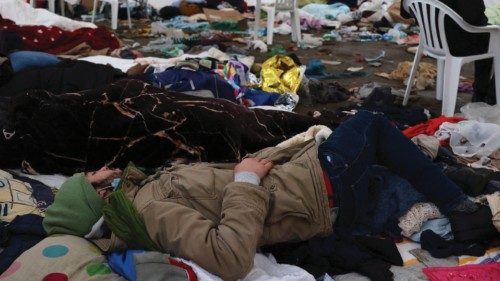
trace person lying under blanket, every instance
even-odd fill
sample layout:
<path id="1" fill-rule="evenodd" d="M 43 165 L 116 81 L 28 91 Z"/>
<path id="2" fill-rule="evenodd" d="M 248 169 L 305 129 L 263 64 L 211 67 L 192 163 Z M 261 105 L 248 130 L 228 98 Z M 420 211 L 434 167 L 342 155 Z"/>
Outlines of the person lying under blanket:
<path id="1" fill-rule="evenodd" d="M 320 130 L 314 139 L 266 148 L 248 156 L 238 163 L 228 164 L 197 163 L 190 165 L 177 165 L 147 177 L 130 164 L 122 174 L 120 170 L 105 167 L 96 172 L 75 174 L 64 183 L 56 195 L 54 203 L 47 209 L 43 225 L 48 234 L 69 234 L 89 238 L 110 237 L 110 249 L 137 248 L 161 251 L 196 262 L 200 266 L 226 280 L 235 280 L 244 276 L 251 268 L 257 247 L 289 241 L 299 241 L 330 234 L 335 227 L 352 227 L 365 215 L 368 197 L 367 169 L 377 162 L 407 180 L 446 215 L 457 213 L 473 216 L 479 207 L 467 198 L 461 190 L 409 140 L 382 115 L 360 110 L 355 116 L 343 123 L 322 142 L 318 135 L 328 135 L 328 129 Z M 121 174 L 119 188 L 112 193 L 113 179 Z M 491 226 L 491 218 L 483 224 Z"/>
<path id="2" fill-rule="evenodd" d="M 146 168 L 155 168 L 166 164 L 173 159 L 182 158 L 197 161 L 238 162 L 246 154 L 278 143 L 305 130 L 311 126 L 319 124 L 334 126 L 335 122 L 331 119 L 317 118 L 276 110 L 249 109 L 224 99 L 195 97 L 177 92 L 160 89 L 138 80 L 122 80 L 98 88 L 74 93 L 55 95 L 43 90 L 33 90 L 13 98 L 12 103 L 8 108 L 9 118 L 0 130 L 0 169 L 19 169 L 21 166 L 32 173 L 58 173 L 71 174 L 81 171 L 90 171 L 98 169 L 104 165 L 123 169 L 129 161 Z"/>

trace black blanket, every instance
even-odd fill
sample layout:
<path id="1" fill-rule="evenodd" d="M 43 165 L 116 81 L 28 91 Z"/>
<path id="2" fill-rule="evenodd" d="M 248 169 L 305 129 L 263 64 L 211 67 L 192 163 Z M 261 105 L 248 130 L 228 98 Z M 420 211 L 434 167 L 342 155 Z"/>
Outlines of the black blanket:
<path id="1" fill-rule="evenodd" d="M 158 167 L 175 158 L 186 158 L 192 161 L 236 162 L 246 154 L 268 146 L 272 146 L 291 136 L 306 130 L 310 125 L 321 124 L 333 126 L 333 122 L 281 111 L 251 110 L 225 100 L 195 97 L 175 92 L 170 92 L 156 88 L 137 80 L 123 80 L 97 89 L 59 95 L 54 95 L 46 91 L 29 91 L 13 98 L 7 123 L 0 135 L 0 168 L 19 168 L 22 163 L 25 168 L 30 168 L 39 173 L 52 173 L 56 172 L 68 174 L 78 171 L 87 171 L 97 169 L 104 165 L 123 168 L 130 160 L 140 167 L 151 168 Z"/>

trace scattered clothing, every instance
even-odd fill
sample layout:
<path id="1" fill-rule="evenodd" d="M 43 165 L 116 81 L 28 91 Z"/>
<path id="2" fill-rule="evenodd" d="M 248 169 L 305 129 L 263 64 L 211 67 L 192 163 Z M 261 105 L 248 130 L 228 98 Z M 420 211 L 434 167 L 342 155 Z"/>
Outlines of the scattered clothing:
<path id="1" fill-rule="evenodd" d="M 373 280 L 392 280 L 393 274 L 389 270 L 391 264 L 402 266 L 403 262 L 394 242 L 391 240 L 365 236 L 352 236 L 346 229 L 338 228 L 334 228 L 334 232 L 330 235 L 325 237 L 316 237 L 308 241 L 304 242 L 285 244 L 279 244 L 268 246 L 263 249 L 266 252 L 271 252 L 280 263 L 284 263 L 296 265 L 305 269 L 316 277 L 322 276 L 326 273 L 333 275 L 354 271 L 366 276 Z"/>
<path id="2" fill-rule="evenodd" d="M 308 82 L 303 83 L 299 89 L 299 96 L 302 96 L 305 100 L 300 102 L 305 104 L 306 106 L 310 106 L 316 103 L 326 104 L 327 103 L 334 103 L 344 101 L 348 99 L 352 95 L 351 92 L 342 86 L 337 82 L 322 82 L 313 78 L 309 79 L 305 78 Z"/>
<path id="3" fill-rule="evenodd" d="M 275 103 L 281 95 L 282 94 L 274 93 L 269 93 L 258 89 L 252 88 L 246 88 L 242 97 L 243 104 L 248 107 L 253 106 L 272 105 L 276 104 Z"/>
<path id="4" fill-rule="evenodd" d="M 385 167 L 374 165 L 370 171 L 371 176 L 370 181 L 370 191 L 377 194 L 371 201 L 376 206 L 367 214 L 368 221 L 364 223 L 370 228 L 372 234 L 391 233 L 396 236 L 399 235 L 398 218 L 409 211 L 414 204 L 425 200 L 425 197 L 420 193 L 416 191 L 408 181 L 391 172 Z"/>
<path id="5" fill-rule="evenodd" d="M 403 134 L 409 138 L 412 138 L 416 136 L 421 134 L 430 135 L 434 135 L 436 132 L 444 122 L 457 123 L 465 119 L 461 117 L 453 117 L 439 116 L 439 117 L 431 119 L 424 123 L 413 126 L 403 130 Z M 441 140 L 442 139 L 438 133 L 437 138 Z"/>
<path id="6" fill-rule="evenodd" d="M 437 218 L 439 219 L 435 219 L 429 220 L 423 223 L 422 227 L 419 232 L 413 234 L 410 238 L 411 240 L 416 242 L 420 242 L 422 232 L 426 231 L 427 230 L 431 230 L 438 235 L 446 240 L 452 240 L 453 238 L 451 227 L 449 220 L 446 218 Z"/>
<path id="7" fill-rule="evenodd" d="M 491 170 L 479 168 L 473 168 L 461 165 L 446 165 L 443 170 L 446 176 L 456 183 L 464 192 L 466 194 L 470 196 L 475 197 L 480 195 L 486 193 L 486 188 L 491 181 L 500 181 L 500 173 Z"/>
<path id="8" fill-rule="evenodd" d="M 349 6 L 341 3 L 335 3 L 330 5 L 324 4 L 319 4 L 311 3 L 313 4 L 308 4 L 300 9 L 312 15 L 313 15 L 317 18 L 324 20 L 335 20 L 339 15 L 344 14 L 349 14 L 350 10 Z"/>
<path id="9" fill-rule="evenodd" d="M 466 280 L 482 281 L 485 280 L 496 280 L 500 274 L 500 263 L 490 263 L 492 264 L 474 265 L 469 265 L 454 267 L 444 267 L 428 268 L 424 268 L 423 271 L 428 278 L 432 281 Z"/>
<path id="10" fill-rule="evenodd" d="M 452 241 L 448 241 L 439 235 L 435 233 L 431 230 L 425 230 L 421 235 L 420 243 L 421 242 L 422 249 L 429 251 L 433 257 L 438 258 L 445 258 L 453 255 L 457 256 L 465 254 L 475 256 L 481 256 L 485 254 L 485 249 L 483 245 L 479 243 L 463 243 Z"/>
<path id="11" fill-rule="evenodd" d="M 486 198 L 492 214 L 492 220 L 493 224 L 499 233 L 500 231 L 500 192 L 494 192 L 496 193 L 490 195 L 486 195 Z"/>
<path id="12" fill-rule="evenodd" d="M 199 280 L 191 267 L 181 261 L 172 258 L 167 254 L 156 252 L 149 252 L 142 250 L 127 250 L 123 252 L 111 252 L 107 257 L 107 262 L 112 270 L 129 281 L 152 280 L 192 281 L 196 281 Z"/>
<path id="13" fill-rule="evenodd" d="M 399 218 L 399 222 L 398 226 L 402 229 L 402 235 L 406 237 L 411 237 L 414 233 L 419 232 L 425 222 L 429 220 L 443 217 L 437 206 L 432 203 L 425 202 L 423 203 L 418 203 L 412 206 L 408 212 Z"/>
<path id="14" fill-rule="evenodd" d="M 454 240 L 458 242 L 464 242 L 487 241 L 487 240 L 498 236 L 497 231 L 493 225 L 492 220 L 492 215 L 489 206 L 479 205 L 479 209 L 472 213 L 466 213 L 456 212 L 448 215 L 451 224 L 454 237 Z"/>
<path id="15" fill-rule="evenodd" d="M 337 112 L 352 110 L 365 110 L 375 112 L 382 113 L 400 129 L 404 129 L 410 126 L 413 126 L 425 122 L 434 115 L 426 109 L 418 106 L 408 107 L 403 107 L 397 104 L 396 103 L 396 96 L 392 94 L 392 91 L 390 87 L 376 87 L 369 96 L 365 99 L 361 105 L 338 108 Z"/>
<path id="16" fill-rule="evenodd" d="M 104 54 L 120 47 L 121 43 L 118 38 L 104 27 L 92 28 L 80 28 L 73 31 L 67 31 L 57 27 L 48 27 L 37 25 L 17 25 L 12 21 L 5 19 L 0 19 L 0 29 L 14 31 L 23 37 L 23 45 L 26 50 L 39 51 L 54 54 L 68 54 L 66 55 L 88 54 L 94 52 Z"/>
<path id="17" fill-rule="evenodd" d="M 440 144 L 438 139 L 436 137 L 427 135 L 425 134 L 420 134 L 416 136 L 411 138 L 412 142 L 414 142 L 419 148 L 423 153 L 429 157 L 429 159 L 433 160 L 437 157 L 439 149 Z"/>
<path id="18" fill-rule="evenodd" d="M 44 238 L 46 234 L 42 226 L 43 217 L 33 214 L 25 214 L 27 215 L 17 216 L 13 221 L 8 224 L 0 224 L 0 247 L 5 248 L 0 253 L 0 272 L 5 272 L 18 256 L 35 245 Z"/>
<path id="19" fill-rule="evenodd" d="M 417 72 L 415 76 L 416 81 L 415 86 L 417 90 L 423 90 L 430 87 L 434 87 L 437 74 L 436 66 L 429 63 L 425 63 L 421 62 L 418 67 Z M 398 64 L 397 68 L 390 73 L 376 73 L 376 75 L 389 79 L 393 80 L 404 81 L 409 77 L 411 68 L 412 66 L 412 62 L 406 61 Z"/>
<path id="20" fill-rule="evenodd" d="M 161 89 L 181 92 L 188 91 L 206 90 L 210 91 L 215 98 L 224 98 L 237 104 L 235 92 L 232 86 L 217 74 L 207 70 L 200 69 L 196 70 L 172 68 L 159 73 L 151 74 L 147 76 L 146 81 Z"/>

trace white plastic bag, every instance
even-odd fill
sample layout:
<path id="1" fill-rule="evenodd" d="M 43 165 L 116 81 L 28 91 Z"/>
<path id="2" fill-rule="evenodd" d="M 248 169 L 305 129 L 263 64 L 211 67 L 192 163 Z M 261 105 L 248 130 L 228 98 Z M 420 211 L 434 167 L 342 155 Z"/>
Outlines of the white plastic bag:
<path id="1" fill-rule="evenodd" d="M 462 107 L 461 107 L 460 111 L 463 113 L 465 118 L 469 120 L 473 120 L 481 122 L 488 123 L 500 124 L 500 105 L 496 105 L 492 106 L 487 104 L 483 102 L 478 102 L 476 103 L 469 103 Z"/>

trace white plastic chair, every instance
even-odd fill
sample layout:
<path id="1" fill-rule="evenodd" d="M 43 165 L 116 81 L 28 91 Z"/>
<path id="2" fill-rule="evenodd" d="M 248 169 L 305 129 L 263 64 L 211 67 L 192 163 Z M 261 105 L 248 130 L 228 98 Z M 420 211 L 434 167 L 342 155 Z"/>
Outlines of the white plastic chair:
<path id="1" fill-rule="evenodd" d="M 125 2 L 127 10 L 128 24 L 130 30 L 132 28 L 129 4 L 128 0 L 100 0 L 102 3 L 100 10 L 101 14 L 105 3 L 109 3 L 111 6 L 111 13 L 112 29 L 115 30 L 117 29 L 119 2 Z M 97 1 L 99 0 L 94 0 L 93 6 L 92 17 L 92 23 L 94 23 L 96 11 Z"/>
<path id="2" fill-rule="evenodd" d="M 254 30 L 254 39 L 257 40 L 258 38 L 258 31 L 259 29 L 261 9 L 267 12 L 267 44 L 271 46 L 273 39 L 273 35 L 275 15 L 278 12 L 290 12 L 291 16 L 292 37 L 292 41 L 297 43 L 301 41 L 300 18 L 299 14 L 299 10 L 297 6 L 297 0 L 276 0 L 274 6 L 261 6 L 261 1 L 257 0 L 256 3 L 255 19 Z"/>
<path id="3" fill-rule="evenodd" d="M 47 0 L 48 4 L 48 10 L 52 12 L 53 13 L 55 13 L 55 1 L 57 0 Z M 60 3 L 61 13 L 62 16 L 65 16 L 65 5 L 64 0 L 59 0 Z M 36 0 L 30 0 L 30 3 L 31 7 L 35 8 Z"/>
<path id="4" fill-rule="evenodd" d="M 497 104 L 500 104 L 500 26 L 493 25 L 480 27 L 471 25 L 464 21 L 463 18 L 450 8 L 442 3 L 434 0 L 404 0 L 403 4 L 405 9 L 414 15 L 417 20 L 420 30 L 420 43 L 416 52 L 410 74 L 404 98 L 403 105 L 407 105 L 410 92 L 413 85 L 418 65 L 423 54 L 437 59 L 437 69 L 436 98 L 443 101 L 442 106 L 442 114 L 446 116 L 453 116 L 455 112 L 455 108 L 457 96 L 460 72 L 462 65 L 470 62 L 487 58 L 494 58 L 492 73 L 495 77 Z M 445 16 L 447 16 L 457 23 L 464 30 L 471 33 L 490 33 L 490 40 L 488 52 L 483 54 L 461 57 L 455 57 L 450 53 L 446 37 L 444 24 Z"/>

